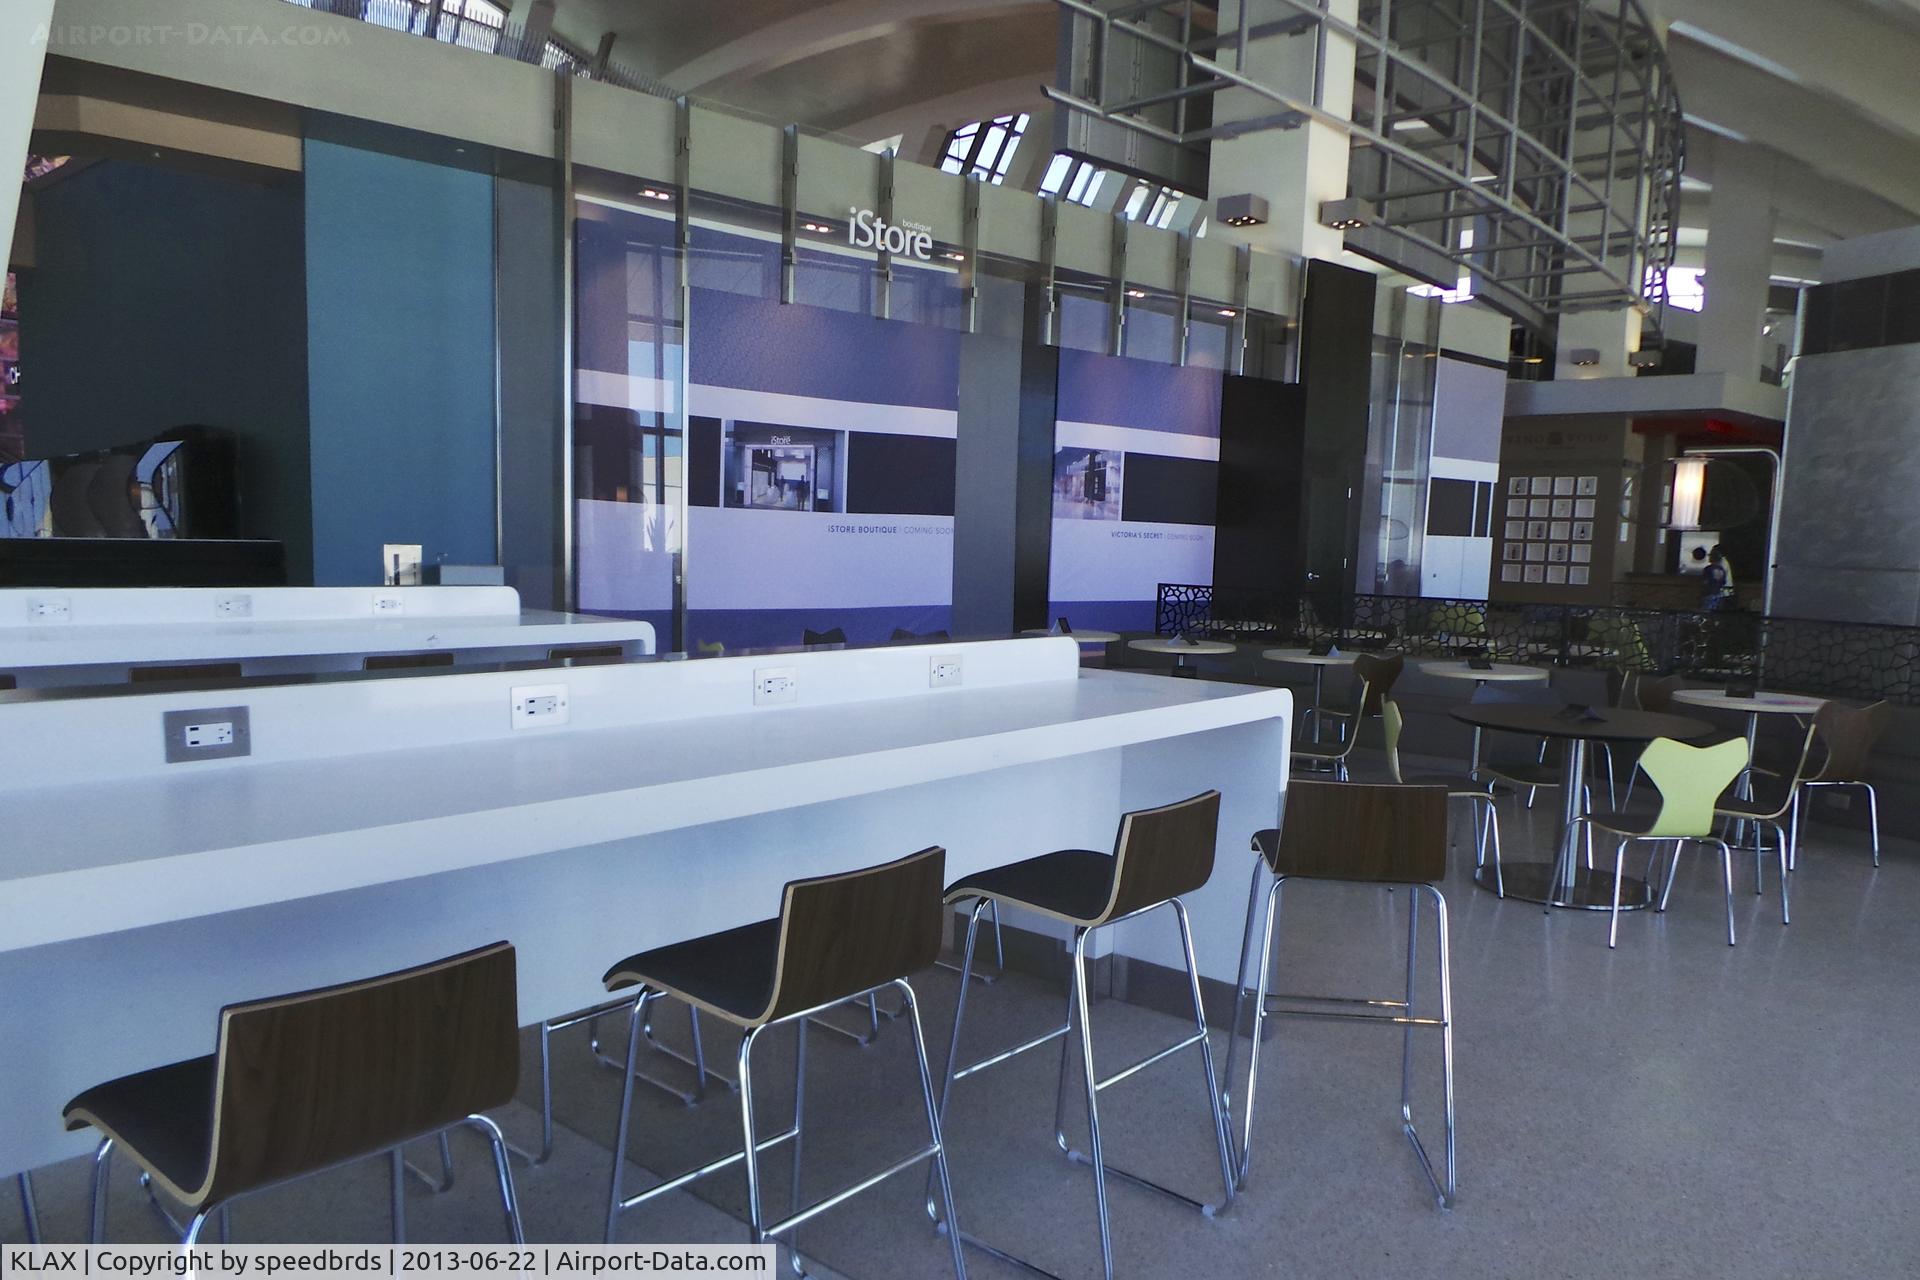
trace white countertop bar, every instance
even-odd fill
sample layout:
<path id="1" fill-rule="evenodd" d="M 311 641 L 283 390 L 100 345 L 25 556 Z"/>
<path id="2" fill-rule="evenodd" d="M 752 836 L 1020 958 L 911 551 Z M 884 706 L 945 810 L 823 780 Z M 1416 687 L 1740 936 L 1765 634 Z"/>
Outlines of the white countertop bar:
<path id="1" fill-rule="evenodd" d="M 654 630 L 647 622 L 521 609 L 517 592 L 508 587 L 381 587 L 377 588 L 296 588 L 0 589 L 0 670 L 20 676 L 23 686 L 67 682 L 29 677 L 23 673 L 101 668 L 98 679 L 124 679 L 127 668 L 139 664 L 243 661 L 250 675 L 337 667 L 308 658 L 359 657 L 369 654 L 451 649 L 477 661 L 572 645 L 622 644 L 634 657 L 654 653 Z"/>
<path id="2" fill-rule="evenodd" d="M 0 1173 L 79 1150 L 57 1130 L 57 1108 L 72 1092 L 113 1074 L 206 1051 L 220 1003 L 374 973 L 503 937 L 520 948 L 523 1022 L 591 1004 L 604 966 L 628 952 L 774 915 L 786 879 L 878 863 L 933 842 L 949 848 L 949 878 L 1061 847 L 1110 847 L 1119 813 L 1219 786 L 1225 799 L 1214 881 L 1190 900 L 1204 973 L 1226 979 L 1238 955 L 1251 831 L 1274 823 L 1287 766 L 1288 692 L 1079 668 L 1075 642 L 1053 638 L 267 687 L 213 695 L 249 706 L 253 755 L 235 760 L 163 763 L 161 713 L 210 705 L 205 691 L 0 705 L 0 799 L 12 821 L 0 868 L 0 986 L 12 1011 L 0 1055 Z M 514 687 L 565 684 L 570 724 L 513 730 L 508 709 Z M 1173 921 L 1149 918 L 1117 929 L 1112 949 L 1165 964 L 1178 962 Z M 793 705 L 753 706 L 754 672 L 768 667 L 792 667 L 799 696 Z M 934 657 L 959 656 L 963 684 L 929 688 Z"/>

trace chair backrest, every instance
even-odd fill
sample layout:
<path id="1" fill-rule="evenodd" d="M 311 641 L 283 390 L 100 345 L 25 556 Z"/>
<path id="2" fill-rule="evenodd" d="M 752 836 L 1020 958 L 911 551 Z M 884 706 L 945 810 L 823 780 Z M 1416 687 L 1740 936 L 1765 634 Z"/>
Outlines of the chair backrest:
<path id="1" fill-rule="evenodd" d="M 445 667 L 454 665 L 454 654 L 448 650 L 405 654 L 379 654 L 365 656 L 362 664 L 363 670 L 370 671 Z"/>
<path id="2" fill-rule="evenodd" d="M 519 1065 L 516 964 L 513 946 L 503 942 L 373 979 L 224 1007 L 217 1048 L 212 1155 L 198 1204 L 214 1202 L 399 1145 L 513 1100 Z"/>
<path id="3" fill-rule="evenodd" d="M 848 641 L 843 629 L 836 627 L 829 630 L 821 632 L 803 628 L 803 644 L 808 645 L 843 644 Z"/>
<path id="4" fill-rule="evenodd" d="M 784 891 L 774 983 L 765 1012 L 753 1022 L 765 1022 L 847 998 L 931 966 L 938 956 L 942 932 L 946 850 L 936 845 L 878 867 L 788 882 Z"/>
<path id="5" fill-rule="evenodd" d="M 129 672 L 130 683 L 175 682 L 195 680 L 219 680 L 238 679 L 242 677 L 242 665 L 238 662 L 226 662 L 132 667 Z"/>
<path id="6" fill-rule="evenodd" d="M 1398 752 L 1398 747 L 1404 724 L 1403 715 L 1396 701 L 1390 698 L 1383 698 L 1381 714 L 1385 752 L 1390 776 L 1395 783 L 1401 782 L 1403 777 Z"/>
<path id="7" fill-rule="evenodd" d="M 1380 655 L 1362 653 L 1355 657 L 1353 668 L 1357 679 L 1356 704 L 1358 715 L 1364 717 L 1380 714 L 1382 702 L 1389 694 L 1404 668 L 1405 658 L 1402 654 Z"/>
<path id="8" fill-rule="evenodd" d="M 1816 712 L 1813 721 L 1817 739 L 1824 746 L 1825 758 L 1817 772 L 1809 775 L 1809 781 L 1865 781 L 1872 750 L 1891 720 L 1891 705 L 1884 700 L 1862 707 L 1852 707 L 1829 701 Z"/>
<path id="9" fill-rule="evenodd" d="M 1680 688 L 1681 680 L 1679 676 L 1655 677 L 1642 676 L 1632 684 L 1634 706 L 1641 710 L 1658 713 L 1668 713 L 1673 705 L 1673 695 Z"/>
<path id="10" fill-rule="evenodd" d="M 1748 748 L 1744 739 L 1734 738 L 1709 747 L 1695 747 L 1665 737 L 1651 741 L 1640 756 L 1638 767 L 1648 776 L 1660 794 L 1660 808 L 1646 835 L 1665 837 L 1703 837 L 1711 832 L 1717 799 L 1748 764 Z"/>
<path id="11" fill-rule="evenodd" d="M 1217 790 L 1210 790 L 1181 801 L 1151 809 L 1132 811 L 1121 817 L 1115 844 L 1113 885 L 1106 908 L 1097 919 L 1102 921 L 1114 919 L 1198 890 L 1211 878 L 1215 855 L 1221 795 Z"/>
<path id="12" fill-rule="evenodd" d="M 1384 883 L 1439 883 L 1447 874 L 1448 794 L 1446 787 L 1295 780 L 1285 790 L 1279 840 L 1271 846 L 1267 861 L 1275 874 L 1327 880 Z"/>
<path id="13" fill-rule="evenodd" d="M 721 657 L 725 655 L 725 646 L 723 642 L 697 642 L 695 647 L 698 654 L 704 657 Z"/>

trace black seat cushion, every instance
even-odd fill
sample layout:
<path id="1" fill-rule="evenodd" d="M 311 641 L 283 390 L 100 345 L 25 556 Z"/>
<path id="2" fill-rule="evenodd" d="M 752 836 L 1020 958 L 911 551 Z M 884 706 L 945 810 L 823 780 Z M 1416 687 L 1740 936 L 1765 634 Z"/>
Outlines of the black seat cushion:
<path id="1" fill-rule="evenodd" d="M 640 985 L 663 991 L 745 1025 L 762 1016 L 772 996 L 778 957 L 780 921 L 774 918 L 632 955 L 609 968 L 603 980 L 609 990 Z"/>
<path id="2" fill-rule="evenodd" d="M 65 1125 L 71 1132 L 91 1125 L 114 1137 L 125 1153 L 171 1186 L 169 1190 L 190 1194 L 204 1183 L 211 1154 L 217 1060 L 210 1055 L 125 1076 L 90 1088 L 70 1101 L 64 1110 Z"/>
<path id="3" fill-rule="evenodd" d="M 1029 908 L 1071 922 L 1087 923 L 1099 919 L 1112 895 L 1115 860 L 1110 853 L 1073 849 L 1054 852 L 968 876 L 949 887 L 944 898 L 950 903 L 970 898 L 983 897 Z"/>

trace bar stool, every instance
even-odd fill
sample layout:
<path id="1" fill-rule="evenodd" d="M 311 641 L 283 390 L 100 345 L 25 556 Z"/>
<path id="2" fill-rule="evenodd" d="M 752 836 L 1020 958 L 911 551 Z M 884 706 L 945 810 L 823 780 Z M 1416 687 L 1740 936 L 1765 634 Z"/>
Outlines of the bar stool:
<path id="1" fill-rule="evenodd" d="M 1248 1177 L 1263 1024 L 1271 1016 L 1329 1017 L 1376 1022 L 1403 1028 L 1401 1124 L 1441 1208 L 1451 1208 L 1457 1187 L 1452 1038 L 1452 1003 L 1446 901 L 1438 886 L 1447 872 L 1447 786 L 1372 785 L 1295 779 L 1287 785 L 1281 829 L 1256 832 L 1251 846 L 1258 855 L 1249 896 L 1247 926 L 1236 982 L 1233 1027 L 1227 1069 L 1229 1088 L 1246 988 L 1246 973 L 1263 871 L 1274 876 L 1265 893 L 1243 1130 L 1238 1153 L 1238 1184 L 1243 1190 Z M 1269 995 L 1275 927 L 1280 913 L 1282 885 L 1291 879 L 1409 888 L 1406 991 L 1403 999 L 1283 994 Z M 1439 1179 L 1412 1120 L 1412 1033 L 1417 1026 L 1441 1031 L 1444 1091 L 1445 1179 Z M 1440 1009 L 1438 1018 L 1415 1014 L 1420 892 L 1430 895 L 1436 908 Z M 1275 999 L 1285 1007 L 1268 1008 Z"/>
<path id="2" fill-rule="evenodd" d="M 223 1007 L 214 1054 L 129 1075 L 91 1088 L 68 1103 L 63 1116 L 69 1132 L 92 1126 L 104 1135 L 93 1158 L 90 1243 L 105 1237 L 109 1166 L 118 1145 L 144 1170 L 143 1183 L 162 1189 L 194 1214 L 180 1230 L 184 1246 L 196 1243 L 209 1216 L 219 1215 L 222 1241 L 227 1239 L 227 1208 L 238 1198 L 383 1152 L 391 1159 L 393 1239 L 405 1242 L 403 1145 L 465 1125 L 481 1131 L 491 1147 L 510 1240 L 525 1242 L 502 1132 L 482 1112 L 508 1104 L 515 1094 L 519 1064 L 515 952 L 501 943 L 376 978 Z"/>
<path id="3" fill-rule="evenodd" d="M 745 1164 L 752 1243 L 759 1244 L 785 1236 L 793 1270 L 803 1275 L 794 1231 L 811 1218 L 930 1158 L 949 1220 L 954 1220 L 950 1181 L 917 1001 L 906 976 L 931 966 L 940 946 L 945 849 L 932 847 L 876 868 L 788 882 L 778 917 L 637 954 L 613 965 L 603 978 L 609 991 L 639 985 L 632 1007 L 628 1044 L 629 1071 L 639 1044 L 644 1005 L 652 993 L 668 993 L 741 1028 L 737 1057 L 743 1148 L 629 1197 L 622 1196 L 622 1175 L 631 1123 L 632 1076 L 623 1081 L 610 1185 L 605 1241 L 613 1243 L 618 1214 L 740 1162 Z M 799 1207 L 807 1026 L 817 1013 L 889 985 L 898 991 L 913 1032 L 930 1144 L 803 1209 Z M 793 1124 L 782 1133 L 761 1140 L 756 1134 L 750 1054 L 763 1031 L 788 1022 L 797 1026 Z M 792 1142 L 792 1202 L 788 1217 L 770 1224 L 765 1219 L 759 1173 L 760 1153 L 784 1142 Z M 957 1231 L 950 1241 L 955 1277 L 964 1280 L 965 1268 Z"/>
<path id="4" fill-rule="evenodd" d="M 1113 1256 L 1107 1186 L 1108 1173 L 1197 1209 L 1208 1218 L 1231 1201 L 1235 1190 L 1226 1120 L 1217 1084 L 1189 922 L 1181 896 L 1200 889 L 1212 875 L 1221 793 L 1211 790 L 1171 805 L 1127 813 L 1121 818 L 1113 855 L 1089 850 L 1058 851 L 965 877 L 946 890 L 948 904 L 972 899 L 958 1001 L 941 1098 L 941 1115 L 944 1120 L 954 1082 L 1057 1039 L 1063 1041 L 1056 1109 L 1056 1142 L 1069 1159 L 1093 1168 L 1104 1274 L 1112 1280 Z M 1102 1079 L 1095 1071 L 1085 953 L 1094 932 L 1169 906 L 1177 919 L 1191 991 L 1196 1031 L 1184 1039 Z M 960 1036 L 981 915 L 990 904 L 1002 902 L 1060 920 L 1074 928 L 1066 1023 L 1024 1043 L 956 1070 Z M 1105 1163 L 1098 1108 L 1098 1093 L 1169 1056 L 1196 1045 L 1201 1049 L 1208 1099 L 1224 1184 L 1223 1203 L 1211 1205 Z M 1091 1156 L 1075 1151 L 1064 1134 L 1067 1043 L 1078 1025 L 1089 1122 Z M 1034 1271 L 1032 1264 L 970 1235 L 965 1241 L 993 1255 Z M 961 1238 L 956 1224 L 948 1223 L 952 1235 Z M 929 1194 L 928 1212 L 936 1210 Z"/>

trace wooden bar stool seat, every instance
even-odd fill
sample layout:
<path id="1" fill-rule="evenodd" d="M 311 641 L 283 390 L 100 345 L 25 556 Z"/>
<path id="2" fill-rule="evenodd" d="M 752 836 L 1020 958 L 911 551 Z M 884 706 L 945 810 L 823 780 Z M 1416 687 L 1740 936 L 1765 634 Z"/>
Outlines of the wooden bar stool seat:
<path id="1" fill-rule="evenodd" d="M 91 1127 L 103 1134 L 93 1161 L 90 1241 L 104 1239 L 110 1159 L 116 1146 L 141 1167 L 150 1195 L 156 1186 L 193 1215 L 180 1230 L 183 1244 L 192 1245 L 215 1212 L 227 1239 L 226 1207 L 239 1198 L 356 1160 L 386 1153 L 391 1158 L 393 1239 L 405 1241 L 403 1146 L 465 1124 L 483 1132 L 491 1146 L 510 1239 L 525 1242 L 503 1137 L 484 1113 L 513 1100 L 519 1065 L 515 951 L 505 942 L 369 980 L 227 1006 L 221 1012 L 215 1053 L 121 1077 L 86 1090 L 68 1103 L 63 1115 L 69 1131 Z"/>
<path id="2" fill-rule="evenodd" d="M 908 975 L 932 966 L 940 948 L 945 850 L 933 847 L 866 870 L 788 882 L 779 916 L 638 953 L 611 966 L 603 978 L 609 990 L 640 987 L 631 1002 L 628 1054 L 614 1145 L 605 1238 L 611 1245 L 620 1213 L 737 1164 L 745 1166 L 752 1243 L 785 1243 L 794 1272 L 802 1274 L 796 1232 L 806 1221 L 927 1160 L 950 1221 L 953 1211 L 950 1181 L 921 1022 Z M 912 1029 L 929 1142 L 881 1170 L 802 1208 L 801 1145 L 808 1027 L 821 1012 L 886 987 L 902 996 L 902 1017 Z M 743 1146 L 738 1150 L 628 1197 L 621 1190 L 632 1116 L 632 1069 L 643 1034 L 646 1003 L 660 995 L 672 995 L 741 1029 L 737 1063 Z M 785 1132 L 760 1138 L 755 1114 L 752 1051 L 763 1031 L 786 1022 L 797 1025 L 793 1118 Z M 762 1200 L 761 1153 L 791 1143 L 791 1203 L 787 1217 L 769 1223 Z M 957 1230 L 949 1244 L 956 1278 L 964 1280 L 965 1267 Z"/>

